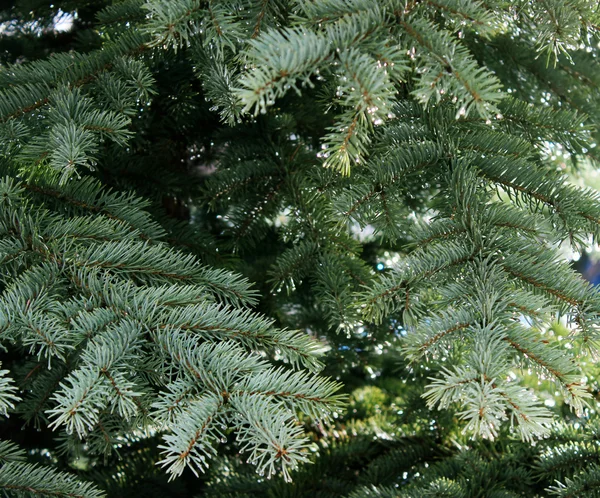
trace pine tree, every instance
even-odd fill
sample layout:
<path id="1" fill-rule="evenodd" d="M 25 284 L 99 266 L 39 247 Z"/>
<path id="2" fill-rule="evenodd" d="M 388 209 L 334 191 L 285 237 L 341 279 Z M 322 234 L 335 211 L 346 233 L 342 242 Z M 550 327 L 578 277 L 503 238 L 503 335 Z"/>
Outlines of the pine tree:
<path id="1" fill-rule="evenodd" d="M 2 54 L 0 64 L 0 409 L 7 418 L 0 425 L 0 488 L 6 496 L 288 496 L 405 497 L 596 496 L 600 489 L 596 359 L 599 347 L 600 293 L 571 268 L 567 255 L 590 247 L 600 234 L 600 193 L 573 180 L 597 164 L 600 115 L 600 3 L 587 0 L 90 0 L 85 2 L 22 0 L 0 11 Z"/>

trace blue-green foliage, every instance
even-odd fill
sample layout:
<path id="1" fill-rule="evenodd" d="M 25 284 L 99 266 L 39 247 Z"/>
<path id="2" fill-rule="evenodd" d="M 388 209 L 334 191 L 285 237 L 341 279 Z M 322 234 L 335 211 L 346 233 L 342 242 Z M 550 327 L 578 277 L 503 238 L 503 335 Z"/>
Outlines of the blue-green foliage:
<path id="1" fill-rule="evenodd" d="M 600 294 L 569 266 L 564 252 L 582 250 L 600 236 L 600 194 L 570 181 L 579 170 L 597 165 L 600 68 L 598 64 L 599 5 L 585 0 L 380 0 L 139 0 L 47 3 L 27 0 L 0 11 L 3 32 L 0 77 L 0 345 L 0 413 L 9 416 L 0 449 L 0 490 L 14 496 L 187 495 L 207 493 L 217 496 L 535 496 L 594 496 L 600 486 L 594 437 L 573 426 L 594 427 L 596 384 L 593 362 L 599 348 Z M 6 439 L 24 423 L 24 452 Z M 73 22 L 66 34 L 55 31 L 59 19 Z M 351 397 L 346 415 L 340 380 Z"/>

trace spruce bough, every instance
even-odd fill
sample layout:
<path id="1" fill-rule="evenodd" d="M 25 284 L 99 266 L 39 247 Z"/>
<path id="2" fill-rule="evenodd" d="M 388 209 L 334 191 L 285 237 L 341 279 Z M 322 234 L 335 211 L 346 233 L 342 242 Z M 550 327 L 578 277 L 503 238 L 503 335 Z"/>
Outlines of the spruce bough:
<path id="1" fill-rule="evenodd" d="M 600 194 L 570 179 L 597 164 L 600 5 L 584 0 L 507 1 L 449 0 L 240 0 L 100 1 L 94 2 L 20 2 L 0 12 L 5 33 L 0 72 L 0 340 L 2 344 L 0 410 L 7 417 L 0 439 L 0 489 L 9 496 L 193 495 L 238 496 L 297 493 L 349 496 L 592 496 L 600 487 L 597 465 L 596 376 L 600 294 L 570 267 L 564 251 L 581 251 L 600 235 Z M 73 24 L 65 34 L 54 30 L 59 19 Z"/>

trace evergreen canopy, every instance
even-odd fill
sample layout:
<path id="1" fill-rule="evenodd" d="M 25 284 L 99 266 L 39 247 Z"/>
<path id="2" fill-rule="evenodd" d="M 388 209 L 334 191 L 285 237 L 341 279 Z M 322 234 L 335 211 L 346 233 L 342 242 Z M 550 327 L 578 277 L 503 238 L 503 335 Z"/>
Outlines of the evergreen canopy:
<path id="1" fill-rule="evenodd" d="M 596 359 L 600 348 L 600 293 L 571 267 L 566 254 L 586 249 L 600 237 L 600 193 L 578 185 L 576 176 L 597 166 L 600 116 L 600 2 L 587 0 L 104 0 L 68 1 L 20 0 L 0 11 L 0 409 L 0 490 L 7 496 L 218 496 L 427 497 L 598 496 L 600 492 L 600 434 Z"/>

